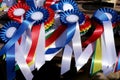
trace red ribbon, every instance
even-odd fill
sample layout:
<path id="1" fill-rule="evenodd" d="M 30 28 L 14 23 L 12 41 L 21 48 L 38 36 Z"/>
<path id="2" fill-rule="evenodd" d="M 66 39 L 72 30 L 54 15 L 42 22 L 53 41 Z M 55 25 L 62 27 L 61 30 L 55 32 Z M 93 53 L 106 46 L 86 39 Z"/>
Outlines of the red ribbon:
<path id="1" fill-rule="evenodd" d="M 57 30 L 55 30 L 51 36 L 46 39 L 46 45 L 45 46 L 47 47 L 51 44 L 56 40 L 57 40 L 60 35 L 65 31 L 67 27 L 64 25 L 62 25 L 58 27 Z"/>
<path id="2" fill-rule="evenodd" d="M 93 21 L 95 29 L 91 36 L 84 42 L 82 44 L 83 47 L 85 47 L 90 43 L 94 42 L 95 41 L 100 37 L 104 30 L 102 25 L 98 24 L 94 22 Z"/>
<path id="3" fill-rule="evenodd" d="M 32 35 L 32 44 L 29 52 L 27 57 L 26 61 L 29 65 L 30 61 L 31 63 L 34 57 L 36 48 L 38 41 L 39 36 L 38 38 L 40 31 L 40 27 L 41 29 L 40 25 L 34 25 L 36 26 L 32 27 L 32 32 L 31 37 Z"/>

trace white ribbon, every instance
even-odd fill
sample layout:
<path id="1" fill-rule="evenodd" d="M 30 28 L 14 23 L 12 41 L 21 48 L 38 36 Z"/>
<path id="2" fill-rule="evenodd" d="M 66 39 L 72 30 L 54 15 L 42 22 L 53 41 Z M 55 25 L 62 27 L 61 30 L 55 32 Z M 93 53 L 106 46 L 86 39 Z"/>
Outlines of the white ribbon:
<path id="1" fill-rule="evenodd" d="M 103 21 L 104 31 L 104 32 L 101 38 L 102 38 L 102 62 L 103 70 L 104 74 L 108 74 L 108 73 L 113 71 L 113 67 L 116 61 L 117 55 L 116 57 L 116 52 L 114 40 L 113 29 L 111 21 Z"/>
<path id="2" fill-rule="evenodd" d="M 35 53 L 36 53 L 35 58 L 35 66 L 37 69 L 38 71 L 45 62 L 45 30 L 44 23 L 42 23 L 39 36 L 38 42 Z"/>
<path id="3" fill-rule="evenodd" d="M 16 42 L 15 47 L 15 58 L 18 65 L 26 80 L 32 80 L 33 76 L 33 75 L 29 67 L 26 62 L 26 60 L 24 56 L 24 52 L 21 47 L 22 46 L 19 46 L 18 42 Z"/>
<path id="4" fill-rule="evenodd" d="M 72 47 L 71 49 L 70 45 L 66 45 L 64 49 L 63 55 L 62 58 L 61 71 L 61 75 L 70 70 L 71 61 L 72 57 Z"/>
<path id="5" fill-rule="evenodd" d="M 77 62 L 78 58 L 79 58 L 82 52 L 82 45 L 81 45 L 81 36 L 80 36 L 79 23 L 78 22 L 76 23 L 76 30 L 72 40 L 72 46 L 73 46 L 74 56 L 75 57 L 75 62 Z M 78 65 L 75 66 L 77 67 L 77 70 L 80 70 L 78 69 Z M 76 63 L 77 64 L 77 63 Z"/>

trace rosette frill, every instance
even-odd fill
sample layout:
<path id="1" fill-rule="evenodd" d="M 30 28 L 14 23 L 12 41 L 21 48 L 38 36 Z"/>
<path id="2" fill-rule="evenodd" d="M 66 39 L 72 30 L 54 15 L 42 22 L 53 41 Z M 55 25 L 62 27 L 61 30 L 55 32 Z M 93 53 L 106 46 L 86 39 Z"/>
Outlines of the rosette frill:
<path id="1" fill-rule="evenodd" d="M 9 8 L 8 13 L 8 17 L 11 19 L 16 21 L 20 23 L 22 22 L 25 16 L 25 13 L 30 9 L 28 5 L 25 3 L 18 3 Z"/>
<path id="2" fill-rule="evenodd" d="M 113 25 L 114 24 L 116 24 L 117 18 L 117 12 L 112 9 L 108 8 L 102 8 L 98 9 L 94 14 L 93 17 L 92 17 L 96 25 L 95 26 L 96 29 L 95 29 L 93 33 L 95 34 L 91 36 L 94 36 L 93 41 L 97 40 L 96 43 L 96 48 L 93 59 L 92 58 L 91 74 L 93 74 L 100 70 L 104 70 L 103 71 L 104 74 L 108 74 L 113 71 L 113 65 L 115 64 L 116 60 L 116 52 L 114 40 Z M 104 29 L 104 33 L 103 31 Z M 99 63 L 98 62 L 99 60 Z M 99 68 L 98 66 L 99 65 Z"/>
<path id="3" fill-rule="evenodd" d="M 0 30 L 0 37 L 2 40 L 3 41 L 6 43 L 10 40 L 15 33 L 18 28 L 19 28 L 20 24 L 16 22 L 10 21 L 12 22 L 9 22 L 3 26 Z"/>

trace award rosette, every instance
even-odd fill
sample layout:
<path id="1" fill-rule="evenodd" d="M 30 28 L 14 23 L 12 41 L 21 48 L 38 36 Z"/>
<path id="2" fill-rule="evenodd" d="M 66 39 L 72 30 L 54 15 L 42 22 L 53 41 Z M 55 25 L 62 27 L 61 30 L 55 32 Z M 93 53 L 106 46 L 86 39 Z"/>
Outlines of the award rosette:
<path id="1" fill-rule="evenodd" d="M 109 8 L 102 8 L 98 9 L 94 14 L 93 17 L 97 23 L 101 24 L 103 27 L 104 32 L 102 34 L 100 33 L 101 34 L 100 38 L 97 38 L 95 51 L 94 54 L 92 61 L 91 68 L 91 74 L 93 74 L 100 70 L 103 70 L 103 73 L 106 74 L 107 74 L 113 71 L 114 68 L 113 67 L 115 63 L 116 59 L 116 52 L 114 40 L 113 26 L 112 24 L 116 23 L 117 17 L 117 12 Z"/>
<path id="2" fill-rule="evenodd" d="M 60 15 L 60 19 L 63 24 L 67 26 L 66 33 L 64 35 L 66 36 L 66 40 L 64 40 L 65 45 L 63 54 L 62 59 L 61 74 L 63 74 L 69 70 L 70 68 L 71 61 L 72 57 L 72 52 L 74 52 L 75 63 L 77 70 L 78 71 L 88 60 L 92 53 L 92 46 L 91 44 L 84 49 L 84 51 L 82 51 L 81 38 L 80 32 L 80 28 L 79 25 L 83 23 L 85 21 L 85 17 L 83 13 L 77 10 L 67 10 L 69 11 L 61 12 Z M 85 58 L 84 61 L 84 62 L 82 61 L 81 63 L 81 59 L 82 59 Z M 69 44 L 72 43 L 72 46 Z"/>
<path id="3" fill-rule="evenodd" d="M 7 47 L 12 43 L 8 43 L 12 38 L 14 34 L 15 34 L 18 29 L 20 25 L 19 23 L 11 21 L 12 22 L 9 22 L 2 27 L 0 31 L 0 38 L 8 45 L 4 46 L 5 53 L 6 52 L 6 63 L 7 77 L 8 80 L 10 79 L 14 79 L 15 75 L 15 69 L 14 71 L 15 65 L 15 45 L 12 45 L 8 50 Z M 0 53 L 0 55 L 4 54 L 4 53 Z M 14 40 L 11 41 L 14 43 Z"/>
<path id="4" fill-rule="evenodd" d="M 27 4 L 23 3 L 18 3 L 9 8 L 8 13 L 8 17 L 11 19 L 16 21 L 20 23 L 23 21 L 25 14 L 29 9 L 29 6 Z"/>

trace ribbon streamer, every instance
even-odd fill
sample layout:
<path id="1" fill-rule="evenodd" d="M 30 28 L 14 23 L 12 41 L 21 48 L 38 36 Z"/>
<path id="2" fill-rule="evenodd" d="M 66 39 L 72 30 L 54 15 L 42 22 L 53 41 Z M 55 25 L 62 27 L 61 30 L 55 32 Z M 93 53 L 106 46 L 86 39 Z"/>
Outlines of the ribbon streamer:
<path id="1" fill-rule="evenodd" d="M 114 10 L 107 8 L 101 8 L 99 9 L 95 12 L 95 13 L 93 17 L 96 21 L 103 25 L 104 31 L 101 37 L 102 49 L 102 69 L 104 74 L 108 74 L 109 72 L 113 71 L 113 66 L 115 62 L 116 58 L 116 53 L 115 46 L 114 42 L 113 29 L 112 23 L 115 23 L 117 18 L 117 14 Z M 98 64 L 94 64 L 95 67 L 95 65 L 97 66 Z M 95 63 L 95 60 L 94 61 Z"/>

